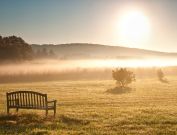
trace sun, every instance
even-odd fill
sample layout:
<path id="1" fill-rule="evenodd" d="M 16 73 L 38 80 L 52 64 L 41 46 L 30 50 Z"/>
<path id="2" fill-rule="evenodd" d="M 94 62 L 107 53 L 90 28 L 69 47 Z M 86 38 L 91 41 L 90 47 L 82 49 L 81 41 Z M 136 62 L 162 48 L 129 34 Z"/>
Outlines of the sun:
<path id="1" fill-rule="evenodd" d="M 148 37 L 150 30 L 150 24 L 148 19 L 142 12 L 136 11 L 132 11 L 125 14 L 119 19 L 118 28 L 119 34 L 122 40 L 127 43 L 140 42 L 144 40 Z"/>

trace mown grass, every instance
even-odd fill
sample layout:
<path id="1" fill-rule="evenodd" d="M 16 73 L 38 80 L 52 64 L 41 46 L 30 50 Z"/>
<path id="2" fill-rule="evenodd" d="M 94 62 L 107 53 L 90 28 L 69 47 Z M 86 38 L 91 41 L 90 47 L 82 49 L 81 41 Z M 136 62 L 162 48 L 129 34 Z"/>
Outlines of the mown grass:
<path id="1" fill-rule="evenodd" d="M 54 134 L 69 135 L 118 135 L 116 134 L 125 135 L 129 134 L 134 135 L 173 135 L 177 134 L 177 78 L 168 78 L 169 83 L 162 83 L 154 79 L 144 79 L 138 80 L 130 86 L 131 88 L 126 89 L 125 92 L 118 89 L 114 88 L 115 82 L 111 80 L 97 81 L 69 81 L 47 82 L 23 83 L 0 84 L 0 113 L 1 111 L 0 120 L 0 134 L 18 134 L 25 135 L 23 134 L 36 135 Z M 12 110 L 12 114 L 8 116 L 6 114 L 6 99 L 5 93 L 8 91 L 20 90 L 32 90 L 47 93 L 50 99 L 57 99 L 57 116 L 53 118 L 53 111 L 49 112 L 49 116 L 45 117 L 45 111 L 29 110 L 19 110 L 18 115 Z"/>

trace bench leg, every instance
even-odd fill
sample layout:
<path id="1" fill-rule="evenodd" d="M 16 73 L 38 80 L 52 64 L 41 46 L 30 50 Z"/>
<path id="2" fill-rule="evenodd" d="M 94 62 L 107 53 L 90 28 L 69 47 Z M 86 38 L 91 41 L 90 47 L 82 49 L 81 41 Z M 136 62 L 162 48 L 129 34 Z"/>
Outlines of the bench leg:
<path id="1" fill-rule="evenodd" d="M 56 114 L 56 106 L 54 109 L 54 117 Z"/>
<path id="2" fill-rule="evenodd" d="M 16 112 L 18 112 L 19 108 L 16 108 Z"/>
<path id="3" fill-rule="evenodd" d="M 46 109 L 46 117 L 48 114 L 48 109 Z"/>
<path id="4" fill-rule="evenodd" d="M 56 114 L 56 100 L 54 103 L 54 117 Z"/>
<path id="5" fill-rule="evenodd" d="M 9 107 L 7 107 L 7 114 L 9 114 Z"/>

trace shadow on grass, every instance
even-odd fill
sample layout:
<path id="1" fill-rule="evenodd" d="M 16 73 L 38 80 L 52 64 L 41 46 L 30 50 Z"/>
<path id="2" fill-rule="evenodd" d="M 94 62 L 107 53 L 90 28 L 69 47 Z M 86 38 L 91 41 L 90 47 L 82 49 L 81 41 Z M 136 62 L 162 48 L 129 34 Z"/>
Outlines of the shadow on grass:
<path id="1" fill-rule="evenodd" d="M 22 124 L 29 125 L 27 124 L 33 125 L 41 123 L 40 124 L 46 123 L 45 122 L 50 120 L 51 121 L 54 119 L 51 117 L 43 117 L 34 113 L 28 113 L 26 114 L 9 114 L 11 115 L 1 114 L 0 117 L 0 124 L 6 122 L 4 123 L 9 123 L 9 122 L 11 123 L 12 121 L 18 124 Z"/>
<path id="2" fill-rule="evenodd" d="M 86 125 L 90 123 L 88 120 L 79 119 L 77 118 L 72 118 L 64 115 L 63 114 L 60 118 L 63 124 L 64 123 L 70 125 Z"/>
<path id="3" fill-rule="evenodd" d="M 159 79 L 160 82 L 169 84 L 169 81 L 166 79 Z"/>
<path id="4" fill-rule="evenodd" d="M 132 90 L 132 88 L 128 87 L 117 87 L 109 89 L 105 92 L 109 93 L 114 94 L 119 94 L 130 93 Z"/>
<path id="5" fill-rule="evenodd" d="M 12 114 L 8 115 L 4 114 L 0 114 L 0 134 L 27 134 L 25 133 L 36 135 L 44 135 L 49 134 L 48 130 L 46 129 L 50 126 L 51 127 L 54 123 L 54 118 L 48 117 L 43 117 L 39 115 L 35 114 Z M 34 130 L 34 129 L 38 129 L 39 130 Z"/>
<path id="6" fill-rule="evenodd" d="M 75 125 L 80 127 L 83 126 L 84 126 L 90 123 L 90 121 L 78 118 L 68 117 L 70 116 L 61 115 L 57 117 L 50 116 L 46 117 L 42 115 L 43 116 L 33 113 L 23 114 L 19 113 L 21 114 L 9 114 L 11 115 L 4 114 L 0 114 L 0 134 L 21 134 L 40 135 L 46 135 L 51 134 L 52 131 L 55 131 L 62 128 L 68 128 L 71 126 Z M 66 126 L 67 124 L 67 127 Z"/>

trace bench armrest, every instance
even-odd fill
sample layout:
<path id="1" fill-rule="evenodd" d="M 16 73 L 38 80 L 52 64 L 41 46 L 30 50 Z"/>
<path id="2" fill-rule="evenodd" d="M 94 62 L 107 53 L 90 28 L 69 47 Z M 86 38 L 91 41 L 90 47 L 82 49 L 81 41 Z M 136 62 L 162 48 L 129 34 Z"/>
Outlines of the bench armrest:
<path id="1" fill-rule="evenodd" d="M 54 103 L 58 101 L 56 100 L 50 100 L 52 101 L 47 101 L 47 103 Z"/>

